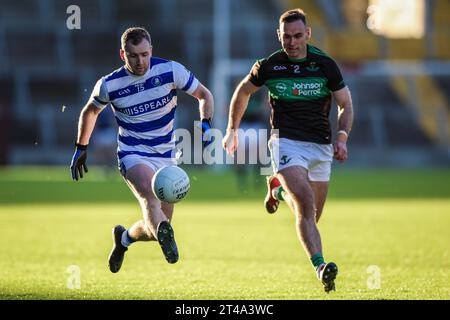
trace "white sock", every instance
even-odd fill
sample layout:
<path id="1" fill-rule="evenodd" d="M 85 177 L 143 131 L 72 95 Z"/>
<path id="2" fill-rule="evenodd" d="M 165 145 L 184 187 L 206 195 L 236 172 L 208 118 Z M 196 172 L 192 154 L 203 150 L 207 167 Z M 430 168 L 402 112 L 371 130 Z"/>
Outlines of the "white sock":
<path id="1" fill-rule="evenodd" d="M 325 261 L 324 263 L 321 264 L 315 268 L 316 271 L 319 276 L 319 274 L 320 270 L 321 272 L 322 267 L 326 265 Z"/>
<path id="2" fill-rule="evenodd" d="M 279 200 L 278 197 L 279 190 L 281 186 L 279 187 L 275 187 L 277 188 L 272 189 L 271 194 L 272 192 L 272 197 L 278 200 Z"/>

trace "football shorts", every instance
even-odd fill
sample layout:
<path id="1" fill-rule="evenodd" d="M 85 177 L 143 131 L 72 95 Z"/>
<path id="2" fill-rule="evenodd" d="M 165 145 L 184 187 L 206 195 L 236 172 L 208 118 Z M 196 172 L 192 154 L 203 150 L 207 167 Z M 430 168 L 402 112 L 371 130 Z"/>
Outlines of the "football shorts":
<path id="1" fill-rule="evenodd" d="M 121 171 L 122 176 L 126 177 L 126 172 L 133 167 L 138 164 L 142 164 L 150 168 L 154 173 L 158 170 L 163 167 L 177 165 L 177 162 L 175 158 L 163 158 L 153 157 L 151 158 L 143 156 L 137 155 L 128 155 L 118 160 L 119 167 L 120 173 Z"/>
<path id="2" fill-rule="evenodd" d="M 331 170 L 331 165 L 333 158 L 333 146 L 330 144 L 320 144 L 309 142 L 297 141 L 285 138 L 277 138 L 276 136 L 272 136 L 268 143 L 269 150 L 270 150 L 272 166 L 274 173 L 276 173 L 288 167 L 295 166 L 300 166 L 304 168 L 308 171 L 308 176 L 310 181 L 314 181 L 325 182 L 330 180 Z"/>

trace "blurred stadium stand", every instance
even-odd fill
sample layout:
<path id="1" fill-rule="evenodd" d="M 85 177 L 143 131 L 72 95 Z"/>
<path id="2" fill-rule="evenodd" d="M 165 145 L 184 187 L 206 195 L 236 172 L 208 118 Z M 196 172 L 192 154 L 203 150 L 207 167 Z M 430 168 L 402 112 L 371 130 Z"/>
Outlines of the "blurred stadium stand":
<path id="1" fill-rule="evenodd" d="M 208 87 L 213 88 L 215 58 L 214 45 L 214 5 L 221 1 L 193 0 L 154 0 L 150 1 L 128 0 L 22 0 L 0 0 L 0 147 L 0 164 L 67 164 L 71 155 L 79 112 L 87 100 L 98 77 L 122 66 L 119 58 L 120 36 L 126 27 L 145 26 L 153 37 L 154 55 L 176 60 L 188 66 Z M 350 146 L 354 156 L 349 163 L 357 165 L 449 165 L 450 57 L 450 0 L 426 1 L 426 37 L 419 39 L 389 39 L 371 32 L 366 25 L 369 0 L 274 0 L 262 2 L 257 0 L 229 1 L 230 31 L 229 61 L 245 61 L 237 73 L 244 76 L 255 60 L 268 55 L 279 48 L 276 36 L 279 15 L 288 8 L 302 7 L 308 15 L 308 20 L 313 29 L 313 43 L 329 53 L 341 66 L 353 95 L 355 107 L 355 123 Z M 198 118 L 196 105 L 192 99 L 179 95 L 179 104 L 193 112 L 178 112 L 177 125 L 192 129 L 192 121 Z M 78 5 L 81 9 L 81 30 L 69 30 L 66 26 L 68 5 Z M 233 87 L 224 85 L 224 92 L 212 92 L 230 101 Z M 227 105 L 216 105 L 223 110 Z"/>

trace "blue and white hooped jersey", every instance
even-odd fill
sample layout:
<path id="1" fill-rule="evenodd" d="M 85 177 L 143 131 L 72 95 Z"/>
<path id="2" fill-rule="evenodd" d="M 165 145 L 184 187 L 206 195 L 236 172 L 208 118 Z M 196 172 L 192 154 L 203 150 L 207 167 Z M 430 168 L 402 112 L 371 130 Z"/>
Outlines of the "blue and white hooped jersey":
<path id="1" fill-rule="evenodd" d="M 119 127 L 118 138 L 118 155 L 119 159 L 132 154 L 140 155 L 146 157 L 173 158 L 172 154 L 175 147 L 174 126 L 174 119 L 177 102 L 176 90 L 180 89 L 190 94 L 194 92 L 200 83 L 193 74 L 178 62 L 152 57 L 150 61 L 150 67 L 145 75 L 137 76 L 132 74 L 123 66 L 110 74 L 101 78 L 96 84 L 89 101 L 102 109 L 110 102 Z"/>

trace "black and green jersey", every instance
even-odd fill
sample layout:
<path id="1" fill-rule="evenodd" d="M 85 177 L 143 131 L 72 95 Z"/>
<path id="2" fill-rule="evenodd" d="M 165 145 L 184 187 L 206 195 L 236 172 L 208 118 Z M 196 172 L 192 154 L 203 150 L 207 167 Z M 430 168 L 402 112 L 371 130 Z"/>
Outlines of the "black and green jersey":
<path id="1" fill-rule="evenodd" d="M 332 98 L 331 93 L 345 87 L 341 73 L 335 61 L 316 47 L 308 45 L 306 58 L 296 60 L 288 58 L 287 54 L 282 50 L 277 51 L 267 58 L 259 60 L 254 64 L 250 74 L 250 81 L 256 86 L 266 85 L 269 90 L 269 102 L 272 107 L 271 124 L 273 129 L 279 129 L 280 137 L 323 144 L 331 144 L 331 130 L 329 120 L 329 116 Z"/>

